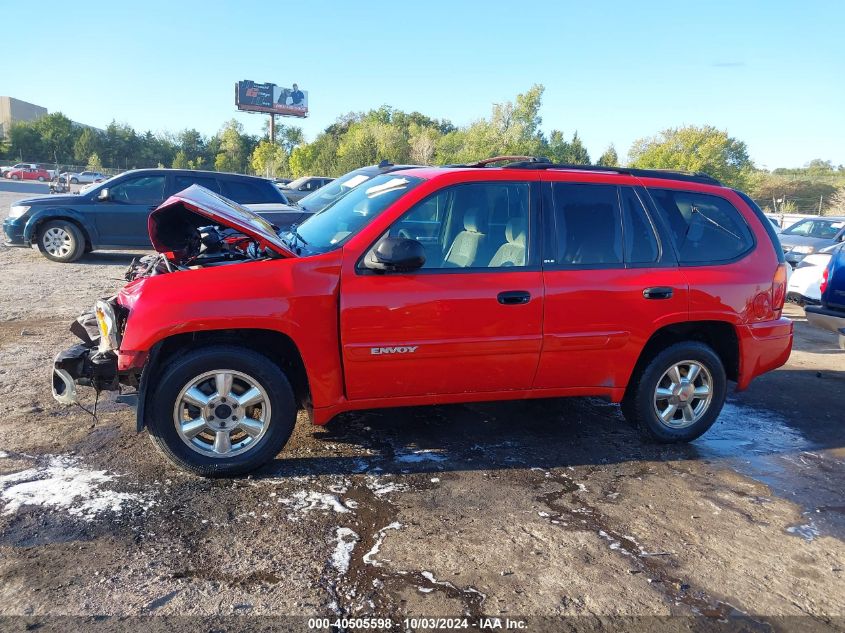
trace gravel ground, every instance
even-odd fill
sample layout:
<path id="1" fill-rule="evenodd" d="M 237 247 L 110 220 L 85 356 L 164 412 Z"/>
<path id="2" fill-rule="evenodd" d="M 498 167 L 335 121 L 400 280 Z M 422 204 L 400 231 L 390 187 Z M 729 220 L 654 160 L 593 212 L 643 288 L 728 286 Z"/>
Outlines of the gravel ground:
<path id="1" fill-rule="evenodd" d="M 687 446 L 666 447 L 643 444 L 614 406 L 593 398 L 384 410 L 343 415 L 324 428 L 309 426 L 303 416 L 288 447 L 272 465 L 250 479 L 206 481 L 175 470 L 134 427 L 134 410 L 110 394 L 103 395 L 96 424 L 83 410 L 60 406 L 51 399 L 48 378 L 52 356 L 74 342 L 66 327 L 78 313 L 117 288 L 133 253 L 94 253 L 71 265 L 52 264 L 33 250 L 0 249 L 0 400 L 5 406 L 0 447 L 0 617 L 0 628 L 71 628 L 52 616 L 187 616 L 229 619 L 227 628 L 252 627 L 250 615 L 323 616 L 467 616 L 474 629 L 482 616 L 527 620 L 529 630 L 610 630 L 614 625 L 686 630 L 688 616 L 734 617 L 746 630 L 845 629 L 845 430 L 841 404 L 845 389 L 845 358 L 832 335 L 808 327 L 799 308 L 788 309 L 796 321 L 795 350 L 787 366 L 756 381 L 746 393 L 732 395 L 718 423 L 705 437 Z M 126 621 L 180 631 L 186 621 L 155 618 Z M 305 628 L 305 619 L 277 621 L 293 630 Z M 7 206 L 17 194 L 0 193 L 0 205 Z"/>

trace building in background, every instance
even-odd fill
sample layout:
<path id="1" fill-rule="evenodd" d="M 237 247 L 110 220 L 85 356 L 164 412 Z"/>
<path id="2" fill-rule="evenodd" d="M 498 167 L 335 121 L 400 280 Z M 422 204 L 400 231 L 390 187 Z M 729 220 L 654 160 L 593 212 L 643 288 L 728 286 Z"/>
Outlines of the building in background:
<path id="1" fill-rule="evenodd" d="M 47 108 L 7 96 L 0 96 L 0 138 L 6 138 L 13 122 L 32 121 L 48 114 Z"/>

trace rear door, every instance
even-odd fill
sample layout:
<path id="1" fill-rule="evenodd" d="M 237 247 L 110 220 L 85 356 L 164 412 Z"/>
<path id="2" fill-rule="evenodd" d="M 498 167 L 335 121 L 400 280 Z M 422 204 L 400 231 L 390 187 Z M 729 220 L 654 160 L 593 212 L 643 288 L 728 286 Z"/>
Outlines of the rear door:
<path id="1" fill-rule="evenodd" d="M 640 353 L 652 333 L 663 325 L 687 319 L 689 295 L 687 283 L 675 260 L 673 251 L 643 203 L 645 192 L 641 188 L 619 184 L 591 184 L 560 182 L 543 182 L 543 218 L 547 224 L 543 271 L 546 294 L 544 313 L 543 349 L 535 383 L 536 388 L 584 388 L 589 391 L 612 393 L 612 389 L 624 387 Z"/>
<path id="2" fill-rule="evenodd" d="M 543 289 L 538 254 L 533 238 L 536 233 L 538 188 L 528 182 L 481 182 L 445 187 L 412 207 L 390 226 L 387 235 L 416 238 L 426 246 L 426 264 L 415 272 L 377 274 L 360 266 L 362 253 L 346 253 L 341 283 L 341 335 L 347 395 L 352 399 L 496 392 L 529 389 L 539 360 L 543 311 Z M 513 220 L 507 237 L 495 242 L 489 232 L 489 221 L 497 205 L 510 204 Z"/>

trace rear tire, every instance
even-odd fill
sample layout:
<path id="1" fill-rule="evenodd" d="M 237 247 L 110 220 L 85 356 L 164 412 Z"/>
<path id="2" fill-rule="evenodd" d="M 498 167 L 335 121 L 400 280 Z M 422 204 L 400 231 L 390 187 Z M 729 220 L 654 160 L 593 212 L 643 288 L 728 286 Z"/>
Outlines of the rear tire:
<path id="1" fill-rule="evenodd" d="M 62 263 L 70 263 L 80 258 L 85 250 L 86 242 L 81 230 L 74 223 L 64 220 L 53 220 L 45 223 L 38 231 L 37 244 L 41 253 L 50 260 Z"/>
<path id="2" fill-rule="evenodd" d="M 39 182 L 45 182 L 45 178 L 43 176 L 39 176 L 38 179 Z"/>
<path id="3" fill-rule="evenodd" d="M 645 439 L 662 443 L 689 442 L 699 437 L 712 426 L 722 409 L 726 397 L 727 381 L 723 364 L 717 354 L 706 344 L 694 341 L 687 341 L 672 345 L 656 355 L 645 367 L 640 376 L 633 378 L 622 404 L 622 412 L 626 419 L 637 427 Z"/>
<path id="4" fill-rule="evenodd" d="M 79 182 L 78 178 L 74 177 L 69 181 L 73 184 L 78 184 Z"/>
<path id="5" fill-rule="evenodd" d="M 273 459 L 287 443 L 295 425 L 297 409 L 292 388 L 283 371 L 265 356 L 246 348 L 221 344 L 194 350 L 169 361 L 152 394 L 146 423 L 151 440 L 163 454 L 181 468 L 206 477 L 223 477 L 240 475 L 253 471 Z M 239 402 L 254 402 L 241 406 Z"/>

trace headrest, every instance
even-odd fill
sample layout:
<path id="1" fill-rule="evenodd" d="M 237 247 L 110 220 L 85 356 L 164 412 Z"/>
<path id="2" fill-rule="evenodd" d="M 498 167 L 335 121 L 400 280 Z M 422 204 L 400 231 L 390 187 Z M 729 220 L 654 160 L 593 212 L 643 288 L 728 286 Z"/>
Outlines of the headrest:
<path id="1" fill-rule="evenodd" d="M 523 218 L 512 218 L 507 223 L 505 231 L 505 235 L 508 243 L 525 246 L 526 240 L 525 222 Z"/>
<path id="2" fill-rule="evenodd" d="M 484 234 L 487 234 L 487 216 L 480 211 L 477 207 L 473 207 L 466 210 L 464 214 L 464 228 L 466 231 Z"/>

